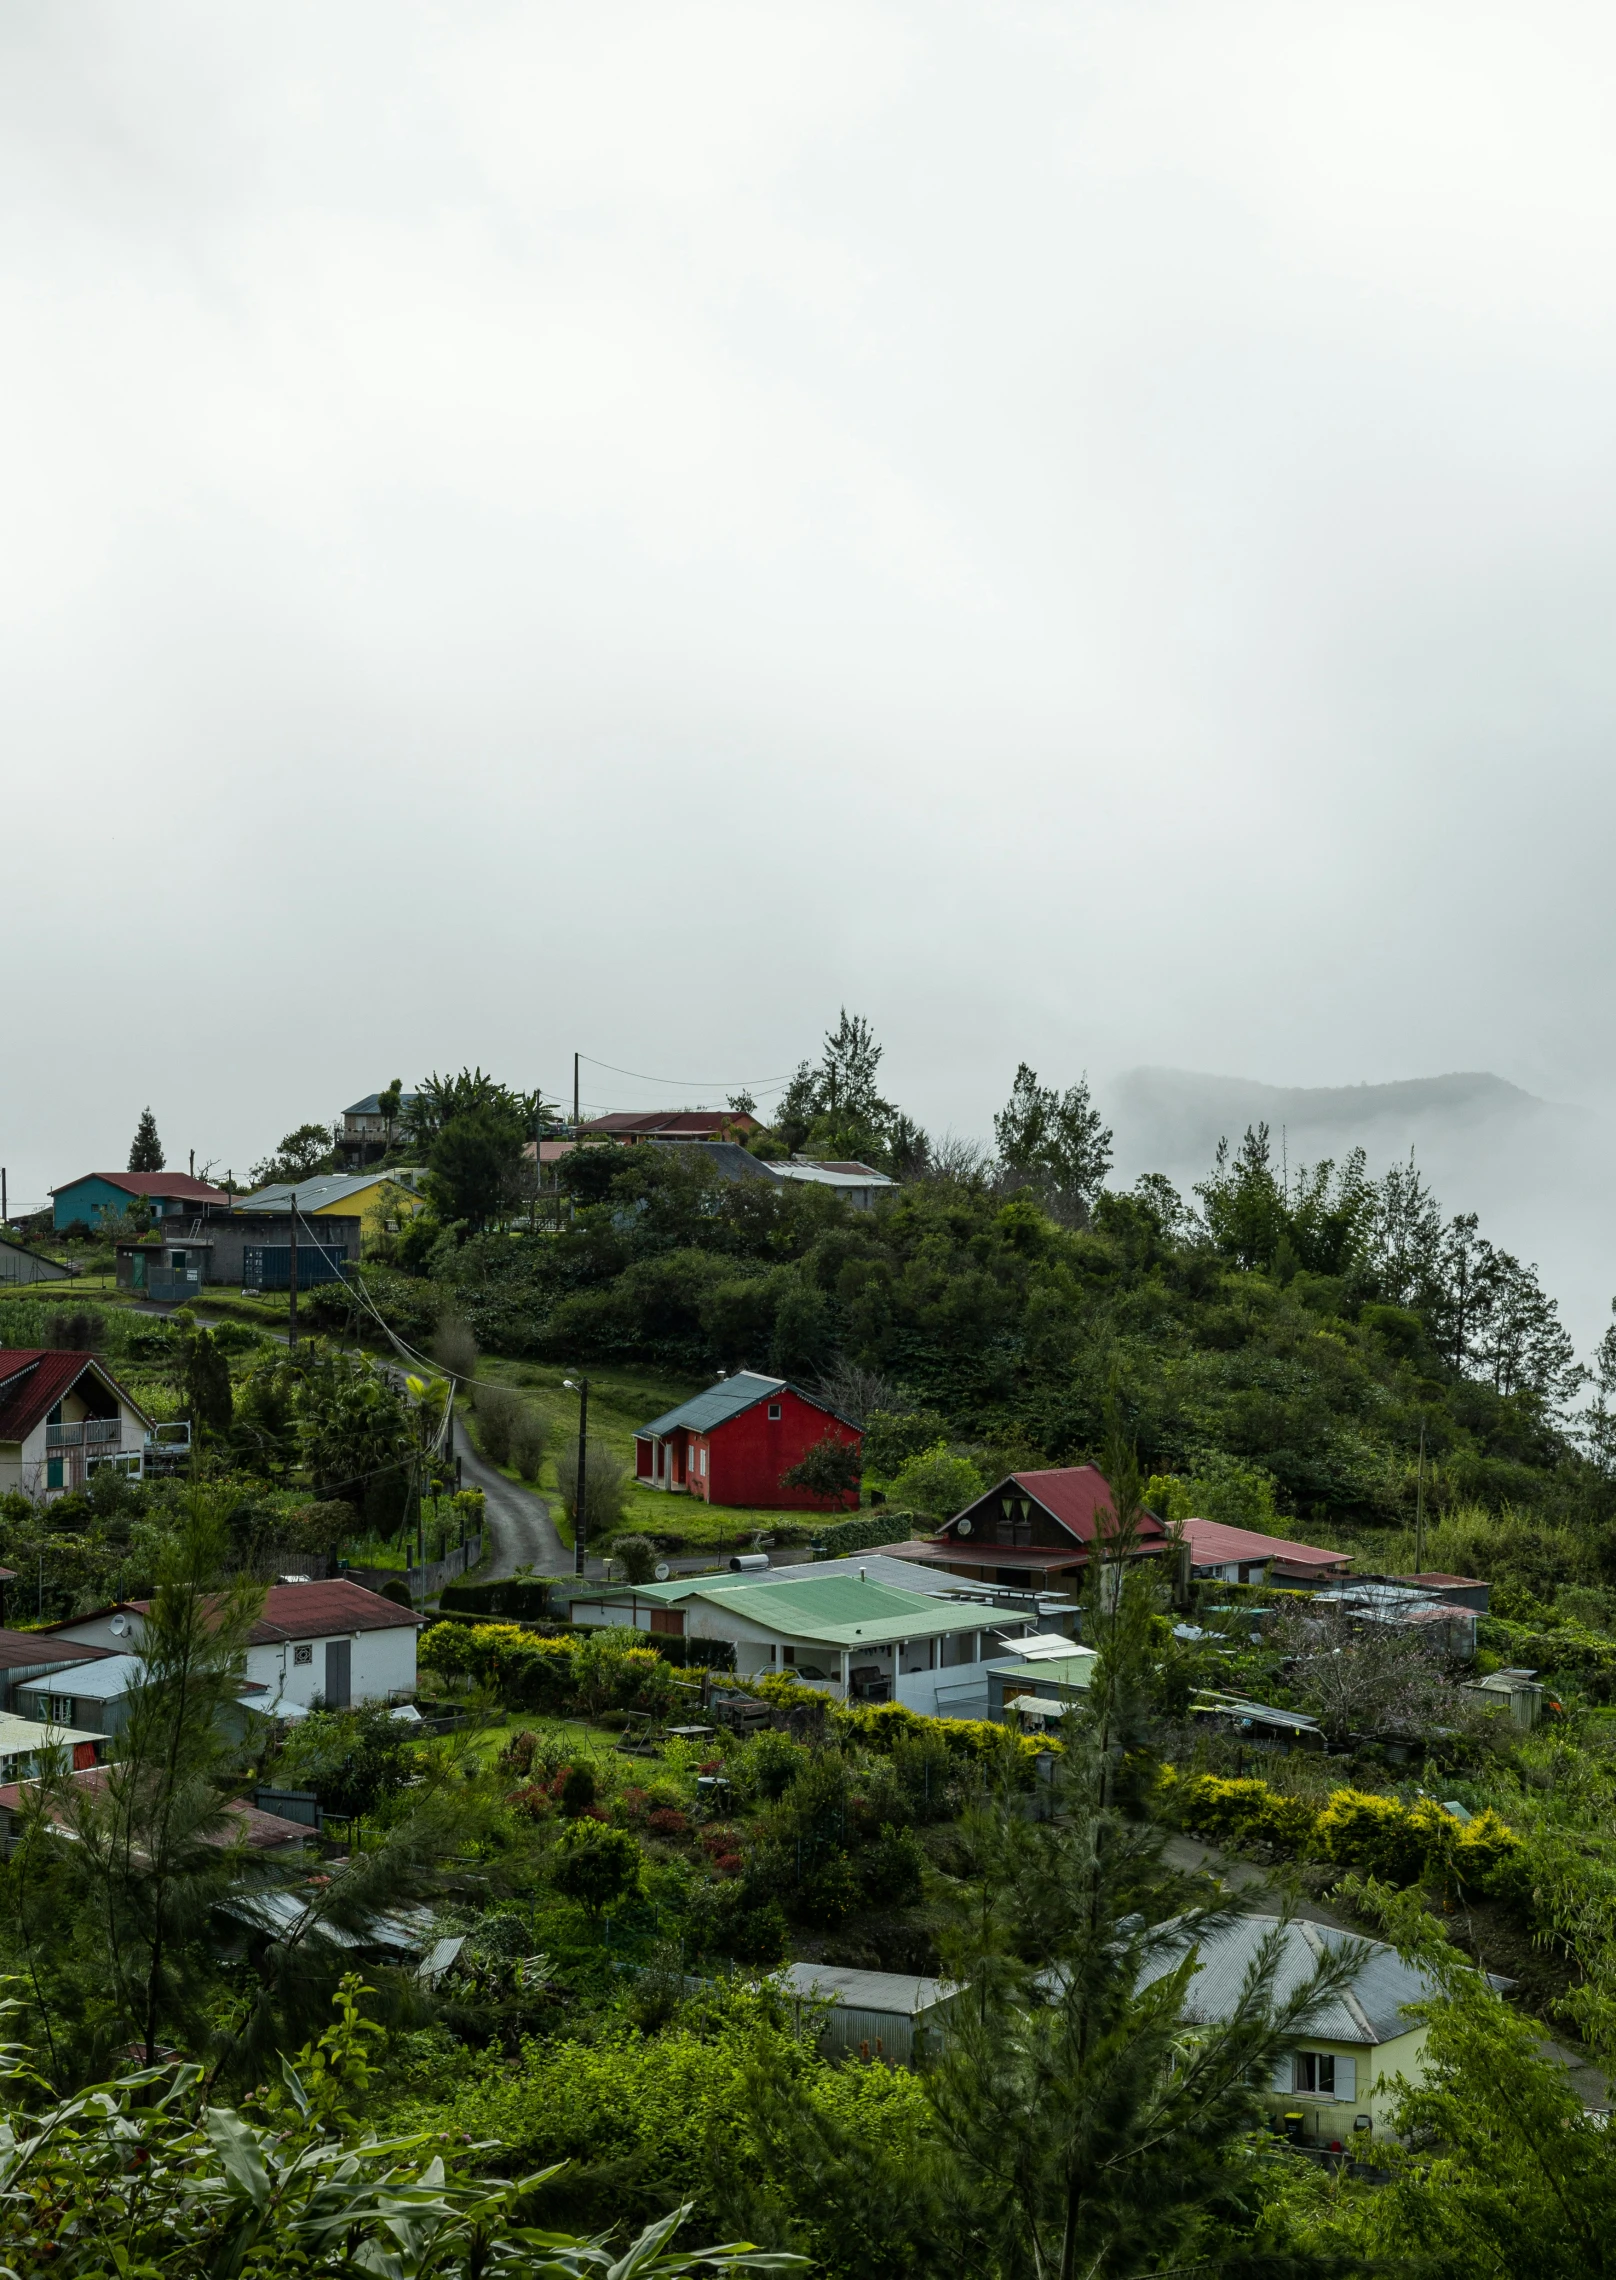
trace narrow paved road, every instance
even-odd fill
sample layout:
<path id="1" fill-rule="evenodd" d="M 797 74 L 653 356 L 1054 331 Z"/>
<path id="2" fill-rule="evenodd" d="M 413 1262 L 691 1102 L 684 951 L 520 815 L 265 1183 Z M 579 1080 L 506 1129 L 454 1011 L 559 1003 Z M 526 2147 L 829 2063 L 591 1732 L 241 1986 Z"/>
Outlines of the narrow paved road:
<path id="1" fill-rule="evenodd" d="M 463 1483 L 483 1490 L 486 1500 L 486 1520 L 491 1549 L 477 1575 L 477 1581 L 499 1580 L 526 1566 L 539 1575 L 555 1576 L 571 1569 L 572 1554 L 563 1544 L 551 1519 L 547 1500 L 535 1492 L 512 1482 L 478 1455 L 461 1419 L 455 1418 L 455 1448 L 461 1462 Z"/>

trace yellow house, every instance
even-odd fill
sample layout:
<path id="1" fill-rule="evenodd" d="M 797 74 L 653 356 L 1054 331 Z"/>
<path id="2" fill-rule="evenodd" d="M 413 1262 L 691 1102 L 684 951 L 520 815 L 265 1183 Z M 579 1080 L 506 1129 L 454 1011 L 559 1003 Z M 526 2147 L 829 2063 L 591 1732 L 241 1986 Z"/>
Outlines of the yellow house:
<path id="1" fill-rule="evenodd" d="M 361 1217 L 366 1246 L 391 1223 L 399 1224 L 426 1206 L 426 1198 L 419 1188 L 422 1173 L 412 1168 L 316 1176 L 295 1185 L 281 1183 L 238 1199 L 234 1208 L 241 1213 L 287 1213 L 294 1193 L 299 1216 L 312 1220 L 325 1215 Z"/>
<path id="2" fill-rule="evenodd" d="M 1428 2031 L 1405 2008 L 1437 1995 L 1436 1982 L 1385 1943 L 1353 1940 L 1351 1934 L 1314 1923 L 1253 1915 L 1203 1942 L 1185 2006 L 1187 2021 L 1209 2025 L 1230 2020 L 1241 2002 L 1265 1941 L 1274 1938 L 1279 1950 L 1272 1982 L 1274 2000 L 1283 2002 L 1311 1977 L 1321 1960 L 1354 1943 L 1366 1952 L 1350 1987 L 1325 2002 L 1266 2094 L 1272 2113 L 1294 2140 L 1348 2150 L 1368 2137 L 1390 2135 L 1394 2077 L 1418 2078 Z M 1170 1957 L 1150 1968 L 1151 1979 L 1175 1967 Z"/>

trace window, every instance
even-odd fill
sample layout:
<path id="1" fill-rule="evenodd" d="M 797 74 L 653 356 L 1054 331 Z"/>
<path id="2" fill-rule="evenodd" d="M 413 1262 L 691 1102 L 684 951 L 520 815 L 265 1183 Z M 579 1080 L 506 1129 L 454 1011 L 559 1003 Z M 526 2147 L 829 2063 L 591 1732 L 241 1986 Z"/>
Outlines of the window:
<path id="1" fill-rule="evenodd" d="M 700 1451 L 699 1462 L 700 1473 L 703 1478 L 707 1478 L 707 1450 L 704 1445 Z"/>
<path id="2" fill-rule="evenodd" d="M 1349 2061 L 1338 2061 L 1333 2054 L 1301 2052 L 1295 2054 L 1293 2088 L 1296 2093 L 1315 2095 L 1334 2099 L 1338 2093 L 1338 2068 L 1343 2074 L 1353 2070 Z M 1345 2084 L 1341 2085 L 1343 2093 L 1350 2098 L 1354 2092 Z"/>
<path id="3" fill-rule="evenodd" d="M 769 1421 L 780 1421 L 782 1414 L 782 1406 L 779 1402 L 769 1403 L 767 1413 Z"/>
<path id="4" fill-rule="evenodd" d="M 293 1655 L 294 1665 L 312 1665 L 313 1659 L 313 1648 L 312 1643 L 294 1644 Z"/>

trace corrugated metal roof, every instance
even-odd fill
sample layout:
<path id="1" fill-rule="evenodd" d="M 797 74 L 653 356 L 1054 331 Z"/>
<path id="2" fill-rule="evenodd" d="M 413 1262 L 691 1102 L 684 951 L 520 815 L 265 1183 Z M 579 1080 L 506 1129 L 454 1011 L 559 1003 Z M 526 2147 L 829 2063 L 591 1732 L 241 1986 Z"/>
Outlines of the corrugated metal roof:
<path id="1" fill-rule="evenodd" d="M 378 1187 L 394 1185 L 407 1194 L 414 1194 L 409 1182 L 417 1175 L 412 1167 L 380 1172 L 317 1175 L 297 1183 L 280 1183 L 236 1199 L 235 1210 L 242 1213 L 285 1212 L 295 1192 L 300 1213 L 316 1213 L 338 1202 L 352 1201 Z"/>
<path id="2" fill-rule="evenodd" d="M 37 1668 L 48 1664 L 75 1665 L 105 1659 L 109 1649 L 41 1634 L 0 1629 L 0 1669 Z"/>
<path id="3" fill-rule="evenodd" d="M 89 1665 L 57 1671 L 22 1683 L 15 1689 L 19 1694 L 68 1695 L 76 1699 L 116 1701 L 143 1680 L 145 1667 L 140 1657 L 133 1654 L 105 1654 Z"/>
<path id="4" fill-rule="evenodd" d="M 1014 1473 L 955 1515 L 943 1532 L 951 1538 L 963 1519 L 970 1518 L 974 1527 L 965 1540 L 984 1542 L 984 1557 L 996 1558 L 1000 1552 L 1013 1550 L 976 1537 L 975 1522 L 994 1516 L 1004 1500 L 1022 1493 L 1034 1500 L 1081 1545 L 1092 1545 L 1103 1518 L 1109 1520 L 1112 1507 L 1110 1486 L 1097 1466 L 1085 1465 Z M 1166 1527 L 1155 1514 L 1141 1509 L 1136 1527 L 1140 1542 L 1154 1544 L 1165 1540 Z"/>
<path id="5" fill-rule="evenodd" d="M 363 1115 L 378 1116 L 382 1114 L 380 1094 L 375 1092 L 349 1107 L 343 1113 L 347 1115 Z M 400 1114 L 420 1098 L 417 1092 L 402 1092 L 399 1097 Z"/>
<path id="6" fill-rule="evenodd" d="M 669 1432 L 679 1427 L 703 1433 L 750 1408 L 757 1402 L 786 1388 L 786 1381 L 743 1370 L 637 1429 L 637 1437 Z"/>
<path id="7" fill-rule="evenodd" d="M 938 1636 L 995 1626 L 993 1611 L 979 1604 L 959 1605 L 856 1577 L 822 1576 L 787 1582 L 741 1576 L 699 1578 L 693 1591 L 686 1583 L 645 1586 L 633 1596 L 650 1602 L 677 1603 L 703 1598 L 783 1637 L 847 1647 L 884 1644 L 903 1639 Z"/>
<path id="8" fill-rule="evenodd" d="M 1098 1657 L 1093 1651 L 1073 1650 L 1066 1655 L 998 1660 L 985 1666 L 988 1672 L 1032 1689 L 1040 1685 L 1084 1689 L 1090 1686 Z"/>
<path id="9" fill-rule="evenodd" d="M 916 2018 L 962 1991 L 956 1983 L 921 1976 L 884 1973 L 823 1964 L 793 1963 L 775 1974 L 775 1983 L 797 1997 L 830 2001 L 838 2006 Z"/>
<path id="10" fill-rule="evenodd" d="M 1307 1568 L 1350 1567 L 1352 1556 L 1198 1518 L 1189 1518 L 1180 1524 L 1184 1539 L 1190 1545 L 1193 1562 L 1203 1565 L 1248 1563 L 1279 1558 Z"/>
<path id="11" fill-rule="evenodd" d="M 262 1613 L 248 1632 L 248 1644 L 258 1645 L 404 1627 L 420 1628 L 428 1619 L 349 1580 L 342 1578 L 270 1587 Z M 86 1616 L 72 1618 L 36 1636 L 47 1638 L 57 1631 L 70 1636 L 75 1626 L 99 1621 L 107 1615 L 121 1610 L 145 1616 L 151 1601 L 120 1602 Z"/>
<path id="12" fill-rule="evenodd" d="M 1186 2017 L 1200 2023 L 1222 2023 L 1234 2016 L 1266 1940 L 1275 1939 L 1280 1954 L 1272 1982 L 1275 1999 L 1283 2002 L 1310 1978 L 1322 1958 L 1356 1948 L 1365 1952 L 1350 1989 L 1325 2004 L 1305 2032 L 1308 2038 L 1376 2046 L 1413 2030 L 1416 2023 L 1404 2015 L 1402 2007 L 1437 1995 L 1436 1982 L 1384 1943 L 1358 1940 L 1332 1927 L 1299 1920 L 1286 1924 L 1274 1916 L 1246 1916 L 1202 1942 L 1186 2005 Z M 1175 1968 L 1179 1957 L 1163 1956 L 1148 1965 L 1140 1978 L 1145 1985 Z"/>

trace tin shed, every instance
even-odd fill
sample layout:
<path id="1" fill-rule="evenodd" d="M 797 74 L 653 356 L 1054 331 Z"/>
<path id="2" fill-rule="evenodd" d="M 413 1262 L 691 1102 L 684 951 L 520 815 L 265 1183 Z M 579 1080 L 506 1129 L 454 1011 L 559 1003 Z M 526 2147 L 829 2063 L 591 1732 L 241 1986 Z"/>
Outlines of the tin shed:
<path id="1" fill-rule="evenodd" d="M 951 2010 L 964 1989 L 950 1982 L 920 1976 L 882 1973 L 830 1965 L 795 1963 L 778 1972 L 775 1983 L 793 1998 L 799 2024 L 809 2005 L 826 2005 L 819 2039 L 825 2049 L 881 2058 L 890 2064 L 908 2066 L 939 2051 Z"/>

